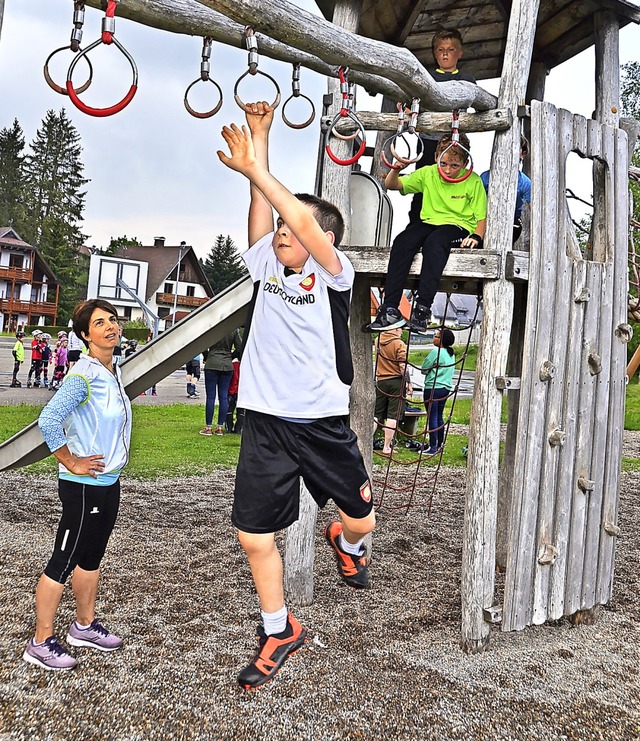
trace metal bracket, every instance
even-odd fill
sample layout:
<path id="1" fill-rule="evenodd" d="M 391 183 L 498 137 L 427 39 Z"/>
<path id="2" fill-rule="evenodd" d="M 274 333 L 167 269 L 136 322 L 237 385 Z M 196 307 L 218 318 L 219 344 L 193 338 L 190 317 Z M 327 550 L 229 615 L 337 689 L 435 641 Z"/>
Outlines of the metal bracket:
<path id="1" fill-rule="evenodd" d="M 493 605 L 488 608 L 483 608 L 483 620 L 488 623 L 493 624 L 500 624 L 502 621 L 502 616 L 503 610 L 502 606 L 498 605 Z"/>
<path id="2" fill-rule="evenodd" d="M 521 381 L 520 377 L 498 376 L 495 380 L 496 388 L 502 391 L 515 390 L 519 390 L 521 387 Z"/>

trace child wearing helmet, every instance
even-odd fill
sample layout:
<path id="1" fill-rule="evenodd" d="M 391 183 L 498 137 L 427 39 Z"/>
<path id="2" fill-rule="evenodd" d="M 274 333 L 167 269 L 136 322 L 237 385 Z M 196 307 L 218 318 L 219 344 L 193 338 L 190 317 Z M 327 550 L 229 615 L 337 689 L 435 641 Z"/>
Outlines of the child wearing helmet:
<path id="1" fill-rule="evenodd" d="M 12 379 L 10 386 L 14 388 L 21 387 L 21 382 L 17 380 L 17 376 L 20 366 L 24 360 L 25 354 L 23 345 L 25 336 L 24 332 L 18 331 L 16 334 L 16 342 L 13 348 L 12 353 L 14 360 L 14 365 Z"/>
<path id="2" fill-rule="evenodd" d="M 32 332 L 31 351 L 31 364 L 27 380 L 27 388 L 32 387 L 32 378 L 35 374 L 36 379 L 39 375 L 39 370 L 41 362 L 41 355 L 39 343 L 39 339 L 42 334 L 42 330 L 37 329 Z"/>

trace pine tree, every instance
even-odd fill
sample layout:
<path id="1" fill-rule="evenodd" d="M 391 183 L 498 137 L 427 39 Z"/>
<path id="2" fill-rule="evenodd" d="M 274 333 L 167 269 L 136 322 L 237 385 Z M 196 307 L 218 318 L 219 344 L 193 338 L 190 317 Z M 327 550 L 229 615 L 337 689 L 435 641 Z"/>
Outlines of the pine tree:
<path id="1" fill-rule="evenodd" d="M 200 260 L 201 265 L 212 287 L 215 295 L 220 292 L 247 274 L 234 242 L 228 234 L 225 238 L 221 233 L 217 238 L 205 261 Z"/>
<path id="2" fill-rule="evenodd" d="M 12 127 L 0 130 L 0 226 L 11 226 L 24 238 L 22 233 L 25 222 L 25 199 L 24 176 L 23 171 L 25 140 L 23 131 L 17 119 L 14 119 Z"/>
<path id="3" fill-rule="evenodd" d="M 68 319 L 76 302 L 84 297 L 87 279 L 87 260 L 80 255 L 79 250 L 85 238 L 80 229 L 86 192 L 81 190 L 88 180 L 83 177 L 82 150 L 79 135 L 63 109 L 59 113 L 49 110 L 43 120 L 24 162 L 25 182 L 27 189 L 26 223 L 22 237 L 38 248 L 60 282 L 59 318 L 64 322 Z"/>

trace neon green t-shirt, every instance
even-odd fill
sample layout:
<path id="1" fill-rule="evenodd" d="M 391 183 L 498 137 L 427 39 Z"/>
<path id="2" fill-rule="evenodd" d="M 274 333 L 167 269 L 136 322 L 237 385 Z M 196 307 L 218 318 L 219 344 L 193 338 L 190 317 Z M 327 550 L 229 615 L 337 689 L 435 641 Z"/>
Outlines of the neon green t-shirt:
<path id="1" fill-rule="evenodd" d="M 423 222 L 437 226 L 453 224 L 468 230 L 470 234 L 476 231 L 478 221 L 486 218 L 487 208 L 486 192 L 479 176 L 474 172 L 465 181 L 457 183 L 449 183 L 440 176 L 436 165 L 430 165 L 418 169 L 408 175 L 400 177 L 400 191 L 402 195 L 417 193 L 423 193 L 423 201 L 420 217 Z M 464 169 L 459 175 L 464 174 Z"/>

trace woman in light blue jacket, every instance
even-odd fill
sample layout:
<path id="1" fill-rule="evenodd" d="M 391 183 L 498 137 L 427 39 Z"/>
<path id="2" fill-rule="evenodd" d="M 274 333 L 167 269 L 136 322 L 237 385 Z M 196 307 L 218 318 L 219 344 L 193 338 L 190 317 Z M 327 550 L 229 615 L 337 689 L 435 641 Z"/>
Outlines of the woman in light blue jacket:
<path id="1" fill-rule="evenodd" d="M 73 572 L 71 582 L 77 605 L 77 617 L 69 628 L 66 639 L 68 644 L 109 652 L 121 647 L 123 640 L 107 630 L 94 616 L 101 562 L 118 513 L 120 498 L 120 472 L 128 462 L 131 430 L 131 406 L 123 386 L 119 369 L 114 363 L 113 351 L 119 339 L 117 311 L 110 303 L 101 299 L 92 299 L 76 306 L 73 317 L 73 330 L 88 348 L 65 378 L 60 389 L 43 410 L 39 419 L 39 425 L 46 443 L 59 462 L 59 495 L 63 508 L 52 555 L 39 581 L 36 592 L 36 630 L 23 655 L 23 660 L 48 670 L 67 670 L 76 667 L 76 660 L 54 635 L 54 618 L 67 580 Z"/>

